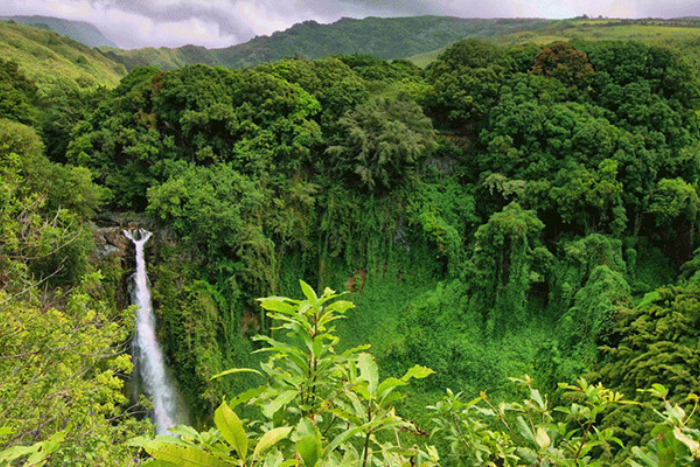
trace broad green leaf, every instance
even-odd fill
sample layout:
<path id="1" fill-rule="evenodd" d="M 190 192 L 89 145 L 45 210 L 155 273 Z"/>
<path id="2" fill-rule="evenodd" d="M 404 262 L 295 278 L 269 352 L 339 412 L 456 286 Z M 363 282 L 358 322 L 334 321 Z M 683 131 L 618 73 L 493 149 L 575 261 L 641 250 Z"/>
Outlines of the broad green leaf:
<path id="1" fill-rule="evenodd" d="M 694 440 L 689 437 L 684 433 L 683 433 L 679 427 L 674 427 L 674 435 L 676 439 L 682 443 L 687 446 L 694 458 L 700 457 L 700 443 Z"/>
<path id="2" fill-rule="evenodd" d="M 30 455 L 26 461 L 26 465 L 39 467 L 44 465 L 51 455 L 58 450 L 61 444 L 65 439 L 66 435 L 69 430 L 67 427 L 65 430 L 55 433 L 47 440 L 41 443 L 38 443 L 40 449 Z"/>
<path id="3" fill-rule="evenodd" d="M 381 399 L 383 398 L 397 387 L 400 386 L 404 386 L 408 384 L 408 383 L 399 379 L 392 377 L 385 380 L 378 386 L 377 393 L 378 397 Z"/>
<path id="4" fill-rule="evenodd" d="M 0 436 L 4 436 L 13 434 L 13 430 L 10 428 L 6 426 L 2 426 L 1 428 L 0 426 Z"/>
<path id="5" fill-rule="evenodd" d="M 267 417 L 270 418 L 281 408 L 286 405 L 293 400 L 299 393 L 299 391 L 293 390 L 287 390 L 279 394 L 275 399 L 268 403 L 263 405 L 262 410 L 263 414 Z"/>
<path id="6" fill-rule="evenodd" d="M 536 441 L 542 451 L 546 451 L 551 444 L 551 440 L 545 429 L 542 427 L 537 427 Z"/>
<path id="7" fill-rule="evenodd" d="M 314 435 L 309 435 L 299 440 L 296 445 L 297 451 L 301 457 L 306 467 L 314 467 L 318 461 L 321 454 L 321 447 L 318 438 Z"/>
<path id="8" fill-rule="evenodd" d="M 5 462 L 11 462 L 19 458 L 36 452 L 42 447 L 43 443 L 36 443 L 31 446 L 14 446 L 6 449 L 0 452 L 0 461 Z"/>
<path id="9" fill-rule="evenodd" d="M 298 300 L 292 299 L 288 297 L 276 296 L 267 296 L 269 297 L 258 298 L 255 300 L 259 302 L 268 301 L 280 301 L 293 303 L 298 305 L 301 302 Z"/>
<path id="10" fill-rule="evenodd" d="M 302 289 L 302 291 L 307 299 L 308 299 L 312 306 L 317 306 L 318 298 L 314 290 L 307 283 L 302 280 L 300 280 L 300 284 Z"/>
<path id="11" fill-rule="evenodd" d="M 372 355 L 367 353 L 361 353 L 358 357 L 357 365 L 360 371 L 360 377 L 368 382 L 368 391 L 370 395 L 374 395 L 378 386 L 378 367 Z"/>
<path id="12" fill-rule="evenodd" d="M 299 467 L 298 459 L 290 459 L 285 461 L 282 453 L 278 451 L 268 453 L 267 457 L 265 455 L 264 461 L 257 466 L 264 467 Z"/>
<path id="13" fill-rule="evenodd" d="M 349 309 L 355 308 L 355 304 L 349 301 L 345 300 L 340 300 L 335 302 L 334 302 L 326 307 L 326 311 L 341 314 L 345 313 Z"/>
<path id="14" fill-rule="evenodd" d="M 663 385 L 657 383 L 653 383 L 651 389 L 637 389 L 638 392 L 645 392 L 649 393 L 654 397 L 660 399 L 665 400 L 668 395 L 668 389 Z"/>
<path id="15" fill-rule="evenodd" d="M 219 458 L 196 447 L 192 446 L 161 445 L 158 449 L 152 449 L 149 443 L 144 448 L 148 454 L 155 458 L 155 459 L 175 464 L 179 467 L 227 467 L 235 464 L 226 462 Z"/>
<path id="16" fill-rule="evenodd" d="M 651 385 L 654 390 L 658 395 L 656 396 L 663 399 L 667 397 L 668 393 L 668 389 L 664 386 L 661 384 L 655 383 Z"/>
<path id="17" fill-rule="evenodd" d="M 241 420 L 224 400 L 219 408 L 215 412 L 214 420 L 217 427 L 228 444 L 232 446 L 237 453 L 240 459 L 245 463 L 248 447 L 248 439 Z"/>
<path id="18" fill-rule="evenodd" d="M 386 449 L 387 452 L 398 454 L 410 458 L 416 455 L 417 453 L 417 448 L 411 449 L 399 446 L 393 446 Z"/>
<path id="19" fill-rule="evenodd" d="M 151 441 L 151 437 L 149 436 L 138 436 L 140 437 L 136 437 L 129 440 L 125 443 L 127 446 L 134 447 L 143 447 L 147 442 Z"/>
<path id="20" fill-rule="evenodd" d="M 657 457 L 650 453 L 645 453 L 643 450 L 636 446 L 632 447 L 632 453 L 642 462 L 644 466 L 649 467 L 658 467 L 659 463 Z"/>
<path id="21" fill-rule="evenodd" d="M 344 407 L 340 408 L 331 406 L 328 410 L 334 415 L 340 419 L 348 421 L 356 425 L 360 425 L 363 423 L 363 419 L 355 414 L 351 413 L 350 407 Z M 339 402 L 337 405 L 341 405 Z M 347 404 L 341 404 L 344 406 Z"/>
<path id="22" fill-rule="evenodd" d="M 324 344 L 322 339 L 321 338 L 317 338 L 313 343 L 313 353 L 316 358 L 322 357 L 321 356 L 323 352 L 323 348 Z"/>
<path id="23" fill-rule="evenodd" d="M 261 438 L 254 450 L 252 458 L 254 460 L 258 458 L 258 456 L 275 445 L 276 444 L 283 439 L 287 437 L 293 428 L 291 427 L 278 427 L 280 428 L 275 428 L 265 433 Z"/>
<path id="24" fill-rule="evenodd" d="M 173 435 L 183 438 L 195 439 L 199 438 L 199 432 L 193 428 L 189 426 L 185 425 L 179 425 L 168 428 L 168 432 Z"/>
<path id="25" fill-rule="evenodd" d="M 403 381 L 407 381 L 411 379 L 411 378 L 422 379 L 426 377 L 435 373 L 432 369 L 423 366 L 417 365 L 407 371 L 405 375 L 401 378 Z"/>
<path id="26" fill-rule="evenodd" d="M 534 446 L 539 446 L 537 439 L 531 428 L 525 421 L 522 416 L 518 416 L 516 422 L 517 420 L 517 426 L 519 434 L 529 441 Z"/>
<path id="27" fill-rule="evenodd" d="M 276 312 L 282 313 L 288 315 L 295 315 L 297 311 L 297 307 L 283 301 L 273 300 L 265 300 L 260 302 L 260 306 L 266 310 Z"/>
<path id="28" fill-rule="evenodd" d="M 336 436 L 326 448 L 323 454 L 324 459 L 327 458 L 336 449 L 343 443 L 357 434 L 381 424 L 383 420 L 376 420 L 347 430 L 343 432 Z"/>
<path id="29" fill-rule="evenodd" d="M 261 395 L 266 390 L 266 386 L 259 386 L 259 387 L 251 389 L 239 394 L 235 397 L 229 401 L 229 407 L 232 409 L 241 404 L 247 403 L 248 401 Z"/>
<path id="30" fill-rule="evenodd" d="M 531 399 L 537 404 L 538 408 L 543 409 L 545 408 L 545 405 L 540 393 L 539 390 L 535 389 L 531 389 Z"/>
<path id="31" fill-rule="evenodd" d="M 179 438 L 167 435 L 157 435 L 154 439 L 148 440 L 142 447 L 148 444 L 151 448 L 155 449 L 160 446 L 171 445 L 178 445 L 185 446 L 190 445 Z"/>
<path id="32" fill-rule="evenodd" d="M 258 375 L 264 378 L 264 375 L 258 371 L 253 369 L 239 368 L 232 369 L 226 370 L 211 377 L 210 380 L 213 380 L 223 376 L 226 376 L 231 374 L 244 373 L 253 373 Z"/>
<path id="33" fill-rule="evenodd" d="M 346 358 L 352 357 L 355 353 L 356 354 L 361 351 L 370 349 L 372 345 L 366 344 L 365 344 L 347 350 L 340 355 L 341 357 Z"/>

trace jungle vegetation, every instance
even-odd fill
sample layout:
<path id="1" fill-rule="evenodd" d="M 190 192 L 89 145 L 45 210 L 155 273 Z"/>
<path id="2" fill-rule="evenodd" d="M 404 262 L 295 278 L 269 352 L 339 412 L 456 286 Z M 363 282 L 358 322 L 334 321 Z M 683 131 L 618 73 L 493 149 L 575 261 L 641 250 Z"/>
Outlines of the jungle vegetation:
<path id="1" fill-rule="evenodd" d="M 63 92 L 48 92 L 11 61 L 0 60 L 0 444 L 0 465 L 247 465 L 614 465 L 694 465 L 700 455 L 696 414 L 700 352 L 700 265 L 698 215 L 700 79 L 686 51 L 629 41 L 578 41 L 506 46 L 470 39 L 453 44 L 423 71 L 411 62 L 354 54 L 312 60 L 296 57 L 237 70 L 198 64 L 167 71 L 152 66 L 133 69 L 112 89 L 67 84 Z M 95 228 L 115 220 L 137 220 L 157 232 L 148 259 L 161 339 L 192 414 L 193 426 L 174 429 L 180 438 L 153 438 L 145 400 L 130 400 L 127 388 L 132 364 L 127 352 L 134 314 L 122 298 L 129 261 L 95 248 Z"/>

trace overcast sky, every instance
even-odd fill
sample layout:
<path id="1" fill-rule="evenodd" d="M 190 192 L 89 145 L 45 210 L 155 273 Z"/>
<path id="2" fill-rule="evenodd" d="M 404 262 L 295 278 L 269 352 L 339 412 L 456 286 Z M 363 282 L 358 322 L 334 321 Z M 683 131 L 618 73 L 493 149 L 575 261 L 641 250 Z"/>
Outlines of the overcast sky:
<path id="1" fill-rule="evenodd" d="M 428 14 L 488 18 L 523 17 L 565 18 L 583 15 L 623 18 L 700 16 L 700 0 L 419 0 L 160 0 L 0 0 L 0 15 L 42 15 L 89 22 L 98 27 L 105 36 L 123 48 L 158 47 L 177 47 L 188 44 L 201 45 L 210 48 L 225 47 L 249 40 L 256 35 L 267 35 L 305 20 L 315 20 L 322 23 L 333 22 L 342 17 L 391 16 L 408 16 Z"/>

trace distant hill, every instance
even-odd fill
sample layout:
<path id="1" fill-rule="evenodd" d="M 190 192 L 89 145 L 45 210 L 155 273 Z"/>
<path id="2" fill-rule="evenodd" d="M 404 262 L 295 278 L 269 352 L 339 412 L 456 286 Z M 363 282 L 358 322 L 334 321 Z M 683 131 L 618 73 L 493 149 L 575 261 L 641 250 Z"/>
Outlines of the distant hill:
<path id="1" fill-rule="evenodd" d="M 129 70 L 139 66 L 151 65 L 167 70 L 198 63 L 235 68 L 246 67 L 297 55 L 313 59 L 334 55 L 368 54 L 387 59 L 408 58 L 420 66 L 425 66 L 436 59 L 440 52 L 456 41 L 467 38 L 476 38 L 506 45 L 514 45 L 530 42 L 544 44 L 560 40 L 635 40 L 651 44 L 666 45 L 683 49 L 694 61 L 698 62 L 698 40 L 700 36 L 700 22 L 696 17 L 667 20 L 651 19 L 630 20 L 624 19 L 593 19 L 585 17 L 562 20 L 524 19 L 469 19 L 449 17 L 421 16 L 422 17 L 343 19 L 331 24 L 320 24 L 314 21 L 299 23 L 286 30 L 267 36 L 257 37 L 245 43 L 222 49 L 206 49 L 202 47 L 190 46 L 174 49 L 169 48 L 126 50 L 102 49 L 108 57 L 123 64 Z"/>
<path id="2" fill-rule="evenodd" d="M 541 27 L 485 38 L 493 42 L 504 45 L 515 45 L 529 42 L 542 45 L 557 41 L 596 40 L 633 40 L 652 45 L 668 46 L 679 49 L 693 62 L 700 65 L 700 18 L 694 17 L 665 20 L 655 19 L 640 19 L 636 20 L 622 19 L 593 19 L 581 18 L 554 21 Z M 415 55 L 407 58 L 422 67 L 435 60 L 446 46 L 432 51 Z"/>
<path id="3" fill-rule="evenodd" d="M 0 22 L 0 55 L 4 60 L 18 62 L 21 71 L 28 77 L 36 82 L 40 89 L 45 90 L 72 81 L 84 88 L 94 87 L 98 85 L 115 86 L 126 73 L 124 66 L 107 58 L 98 50 L 84 45 L 54 31 L 7 22 Z"/>
<path id="4" fill-rule="evenodd" d="M 84 45 L 91 47 L 99 47 L 103 46 L 115 48 L 119 48 L 116 44 L 105 37 L 100 30 L 90 23 L 84 22 L 65 20 L 52 17 L 38 16 L 7 16 L 0 17 L 0 21 L 7 21 L 11 20 L 17 23 L 43 29 L 48 29 L 70 38 Z"/>
<path id="5" fill-rule="evenodd" d="M 251 66 L 296 55 L 314 59 L 336 54 L 368 54 L 387 59 L 403 58 L 445 47 L 456 41 L 469 37 L 482 38 L 492 38 L 524 31 L 536 31 L 549 25 L 555 21 L 539 19 L 499 19 L 491 20 L 428 16 L 402 18 L 378 18 L 354 19 L 344 18 L 332 24 L 320 24 L 314 21 L 299 23 L 286 30 L 267 36 L 257 37 L 245 43 L 227 48 L 208 50 L 201 47 L 189 46 L 176 49 L 166 49 L 110 50 L 105 52 L 109 57 L 124 64 L 129 70 L 138 66 L 151 65 L 166 69 L 171 69 L 194 63 L 201 63 L 236 68 Z"/>
<path id="6" fill-rule="evenodd" d="M 529 42 L 544 44 L 559 40 L 635 40 L 651 44 L 665 45 L 681 49 L 696 65 L 700 66 L 700 21 L 696 18 L 665 20 L 650 19 L 630 20 L 577 18 L 564 20 L 522 19 L 465 19 L 450 17 L 424 16 L 403 18 L 342 19 L 334 23 L 324 25 L 311 21 L 297 24 L 286 30 L 267 36 L 257 37 L 246 43 L 223 49 L 210 49 L 194 46 L 176 48 L 121 50 L 103 45 L 98 48 L 90 48 L 49 29 L 58 28 L 57 24 L 76 24 L 44 17 L 22 17 L 22 21 L 31 23 L 34 27 L 0 21 L 0 57 L 18 62 L 25 74 L 37 81 L 41 88 L 49 87 L 66 79 L 73 79 L 85 87 L 101 84 L 113 87 L 128 70 L 141 66 L 154 66 L 167 70 L 197 63 L 235 68 L 251 66 L 296 55 L 314 59 L 332 55 L 369 54 L 387 59 L 408 58 L 421 67 L 431 63 L 448 45 L 465 38 L 477 38 L 505 45 L 515 45 Z M 95 28 L 82 24 L 81 30 L 99 33 Z"/>

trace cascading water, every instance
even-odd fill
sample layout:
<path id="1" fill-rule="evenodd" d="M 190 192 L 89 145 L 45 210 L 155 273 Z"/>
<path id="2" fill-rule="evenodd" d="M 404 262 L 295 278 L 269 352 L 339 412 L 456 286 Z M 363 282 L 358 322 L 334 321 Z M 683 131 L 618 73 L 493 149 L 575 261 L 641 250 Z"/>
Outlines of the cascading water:
<path id="1" fill-rule="evenodd" d="M 182 401 L 168 373 L 161 349 L 156 339 L 155 328 L 155 317 L 153 311 L 144 255 L 144 245 L 151 236 L 151 232 L 139 228 L 137 240 L 134 231 L 123 231 L 124 235 L 134 243 L 136 252 L 136 272 L 134 276 L 134 287 L 132 295 L 132 303 L 139 306 L 136 316 L 136 335 L 134 343 L 134 352 L 139 377 L 147 396 L 151 397 L 154 405 L 153 420 L 158 434 L 167 434 L 168 428 L 180 424 L 187 423 L 187 418 Z"/>

